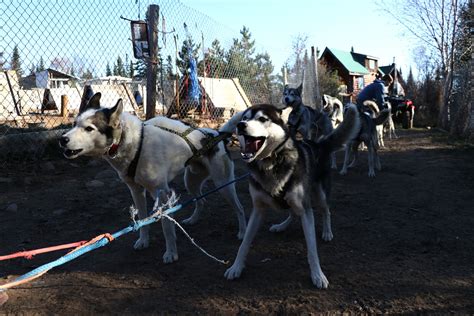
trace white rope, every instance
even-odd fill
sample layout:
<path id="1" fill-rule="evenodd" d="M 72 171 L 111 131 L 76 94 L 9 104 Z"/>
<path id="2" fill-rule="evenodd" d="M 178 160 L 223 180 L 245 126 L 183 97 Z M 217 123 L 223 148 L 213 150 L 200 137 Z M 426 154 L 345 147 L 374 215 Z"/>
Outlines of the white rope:
<path id="1" fill-rule="evenodd" d="M 173 222 L 185 235 L 191 242 L 197 248 L 203 253 L 210 258 L 222 264 L 227 265 L 229 264 L 229 261 L 225 260 L 218 259 L 218 258 L 208 253 L 207 251 L 197 244 L 194 240 L 180 224 L 173 218 L 165 213 L 165 210 L 169 209 L 173 207 L 177 204 L 179 198 L 173 190 L 171 190 L 171 194 L 167 198 L 166 202 L 160 205 L 159 197 L 157 197 L 155 203 L 153 207 L 153 212 L 148 218 L 156 217 L 160 219 L 164 217 Z M 130 209 L 130 214 L 132 217 L 132 221 L 136 224 L 136 217 L 139 211 L 135 207 L 131 206 Z"/>

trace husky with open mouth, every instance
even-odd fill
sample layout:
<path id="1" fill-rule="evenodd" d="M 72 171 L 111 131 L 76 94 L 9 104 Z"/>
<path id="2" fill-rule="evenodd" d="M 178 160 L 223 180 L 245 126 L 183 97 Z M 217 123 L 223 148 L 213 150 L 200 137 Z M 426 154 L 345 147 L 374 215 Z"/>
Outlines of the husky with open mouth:
<path id="1" fill-rule="evenodd" d="M 313 206 L 322 211 L 323 215 L 323 236 L 332 237 L 329 208 L 327 203 L 327 199 L 330 193 L 330 177 L 331 173 L 330 158 L 331 153 L 341 148 L 350 140 L 355 137 L 360 125 L 358 112 L 355 106 L 351 106 L 346 112 L 343 122 L 331 133 L 321 138 L 317 142 L 309 141 L 298 141 L 290 137 L 290 131 L 281 116 L 281 112 L 275 106 L 264 104 L 254 106 L 235 115 L 221 130 L 231 131 L 235 127 L 240 146 L 242 159 L 247 163 L 250 171 L 249 188 L 253 204 L 253 208 L 245 234 L 234 263 L 225 273 L 226 279 L 236 279 L 240 276 L 245 266 L 245 261 L 251 245 L 261 223 L 265 211 L 281 209 L 291 209 L 301 220 L 306 242 L 312 282 L 317 288 L 327 288 L 329 282 L 321 269 L 317 250 Z"/>
<path id="2" fill-rule="evenodd" d="M 171 190 L 169 184 L 175 177 L 184 171 L 185 188 L 194 196 L 199 196 L 204 183 L 211 177 L 217 187 L 234 179 L 234 165 L 228 154 L 222 140 L 207 147 L 210 141 L 219 135 L 217 131 L 206 128 L 195 128 L 179 121 L 162 117 L 157 117 L 143 122 L 135 116 L 123 111 L 123 104 L 121 99 L 111 108 L 100 107 L 100 93 L 96 93 L 75 120 L 74 127 L 60 138 L 60 145 L 64 150 L 65 157 L 71 159 L 83 155 L 103 158 L 115 169 L 122 180 L 129 188 L 140 219 L 147 218 L 146 191 L 154 198 L 165 202 Z M 243 208 L 236 194 L 235 186 L 232 184 L 219 191 L 236 212 L 239 223 L 238 239 L 242 239 L 246 228 L 246 220 Z M 174 223 L 166 219 L 161 219 L 163 230 L 166 241 L 166 251 L 162 258 L 166 264 L 178 260 Z M 140 238 L 134 243 L 135 250 L 149 247 L 149 226 L 140 228 Z M 184 222 L 191 224 L 196 222 L 203 207 L 203 199 L 196 203 L 193 215 Z"/>

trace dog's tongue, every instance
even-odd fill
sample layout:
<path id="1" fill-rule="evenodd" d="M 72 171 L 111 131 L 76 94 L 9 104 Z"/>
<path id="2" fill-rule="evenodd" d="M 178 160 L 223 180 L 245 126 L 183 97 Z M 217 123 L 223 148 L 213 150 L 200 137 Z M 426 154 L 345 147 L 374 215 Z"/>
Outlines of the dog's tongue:
<path id="1" fill-rule="evenodd" d="M 263 140 L 257 139 L 251 139 L 253 140 L 247 139 L 245 142 L 245 148 L 243 149 L 243 153 L 253 153 L 257 152 L 260 147 Z"/>

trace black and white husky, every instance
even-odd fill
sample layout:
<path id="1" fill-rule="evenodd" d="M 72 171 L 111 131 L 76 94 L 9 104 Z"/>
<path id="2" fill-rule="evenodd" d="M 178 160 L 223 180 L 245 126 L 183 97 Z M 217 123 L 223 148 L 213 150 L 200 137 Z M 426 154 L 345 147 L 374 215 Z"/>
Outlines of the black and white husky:
<path id="1" fill-rule="evenodd" d="M 296 88 L 291 88 L 287 85 L 285 85 L 283 93 L 283 103 L 287 106 L 293 108 L 288 118 L 288 123 L 292 137 L 299 133 L 304 140 L 310 140 L 315 141 L 322 136 L 327 135 L 333 131 L 333 126 L 326 112 L 316 110 L 303 104 L 302 97 L 302 84 Z M 337 169 L 335 153 L 331 153 L 331 168 Z"/>
<path id="2" fill-rule="evenodd" d="M 234 165 L 228 154 L 222 141 L 205 151 L 200 151 L 205 146 L 207 141 L 219 133 L 215 130 L 193 128 L 179 121 L 161 117 L 157 117 L 143 122 L 136 117 L 123 111 L 123 104 L 121 98 L 113 108 L 100 108 L 100 93 L 96 93 L 90 100 L 85 108 L 77 117 L 73 128 L 63 135 L 60 140 L 66 158 L 72 159 L 82 155 L 98 157 L 103 157 L 115 169 L 122 180 L 129 188 L 140 219 L 147 218 L 146 189 L 153 198 L 165 201 L 170 191 L 169 183 L 184 170 L 185 188 L 194 196 L 198 196 L 205 181 L 210 177 L 216 185 L 224 184 L 234 178 Z M 163 262 L 168 263 L 178 260 L 174 223 L 163 218 L 162 223 L 163 231 L 166 241 L 166 251 L 163 256 Z M 239 225 L 238 239 L 242 239 L 246 228 L 246 220 L 242 206 L 238 200 L 234 184 L 219 190 L 232 206 L 237 214 Z M 134 246 L 136 250 L 149 247 L 149 227 L 140 228 L 140 235 Z M 203 201 L 198 201 L 193 214 L 186 222 L 191 224 L 196 222 L 203 207 Z M 202 155 L 195 155 L 198 150 Z"/>
<path id="3" fill-rule="evenodd" d="M 227 279 L 239 278 L 245 266 L 245 260 L 253 240 L 261 223 L 265 210 L 291 209 L 301 219 L 307 247 L 312 283 L 319 288 L 327 288 L 329 282 L 320 267 L 316 244 L 315 224 L 313 214 L 313 206 L 321 210 L 323 214 L 323 235 L 332 235 L 329 210 L 327 200 L 330 193 L 330 156 L 332 152 L 341 148 L 347 142 L 354 137 L 359 128 L 359 116 L 355 106 L 350 107 L 346 112 L 343 123 L 330 134 L 322 137 L 317 142 L 309 141 L 298 141 L 290 137 L 290 131 L 281 116 L 281 112 L 272 105 L 262 104 L 253 106 L 231 118 L 221 130 L 231 131 L 235 127 L 240 145 L 241 157 L 248 165 L 250 172 L 249 188 L 253 204 L 253 208 L 245 235 L 233 265 L 224 273 Z"/>

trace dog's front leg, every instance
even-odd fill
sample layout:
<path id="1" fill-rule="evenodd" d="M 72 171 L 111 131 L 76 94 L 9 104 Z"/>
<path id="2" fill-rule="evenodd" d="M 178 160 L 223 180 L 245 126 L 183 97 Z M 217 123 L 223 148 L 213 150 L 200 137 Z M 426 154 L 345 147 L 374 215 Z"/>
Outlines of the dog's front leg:
<path id="1" fill-rule="evenodd" d="M 127 183 L 133 199 L 135 206 L 138 210 L 138 215 L 139 221 L 147 217 L 146 202 L 146 192 L 144 188 L 136 184 Z M 149 226 L 142 226 L 139 231 L 139 239 L 135 242 L 134 247 L 137 250 L 144 249 L 149 246 Z"/>
<path id="2" fill-rule="evenodd" d="M 318 288 L 328 288 L 329 283 L 326 277 L 322 271 L 320 265 L 319 257 L 318 257 L 316 240 L 315 229 L 314 217 L 312 208 L 304 211 L 301 216 L 301 220 L 306 242 L 307 246 L 308 261 L 310 268 L 311 274 L 311 278 L 314 285 Z"/>
<path id="3" fill-rule="evenodd" d="M 249 221 L 243 240 L 239 249 L 235 260 L 233 264 L 230 268 L 226 270 L 224 276 L 229 280 L 235 279 L 240 277 L 242 271 L 245 267 L 245 261 L 249 250 L 253 240 L 258 230 L 262 220 L 263 214 L 262 210 L 254 209 L 250 217 Z"/>
<path id="4" fill-rule="evenodd" d="M 163 256 L 163 263 L 171 263 L 178 260 L 178 253 L 177 249 L 176 240 L 175 224 L 170 220 L 166 218 L 162 218 L 161 220 L 163 232 L 165 238 L 166 246 L 166 250 Z M 154 196 L 155 199 L 159 199 L 159 201 L 166 202 L 169 197 L 170 190 L 169 189 L 165 190 L 160 190 L 158 196 Z"/>

